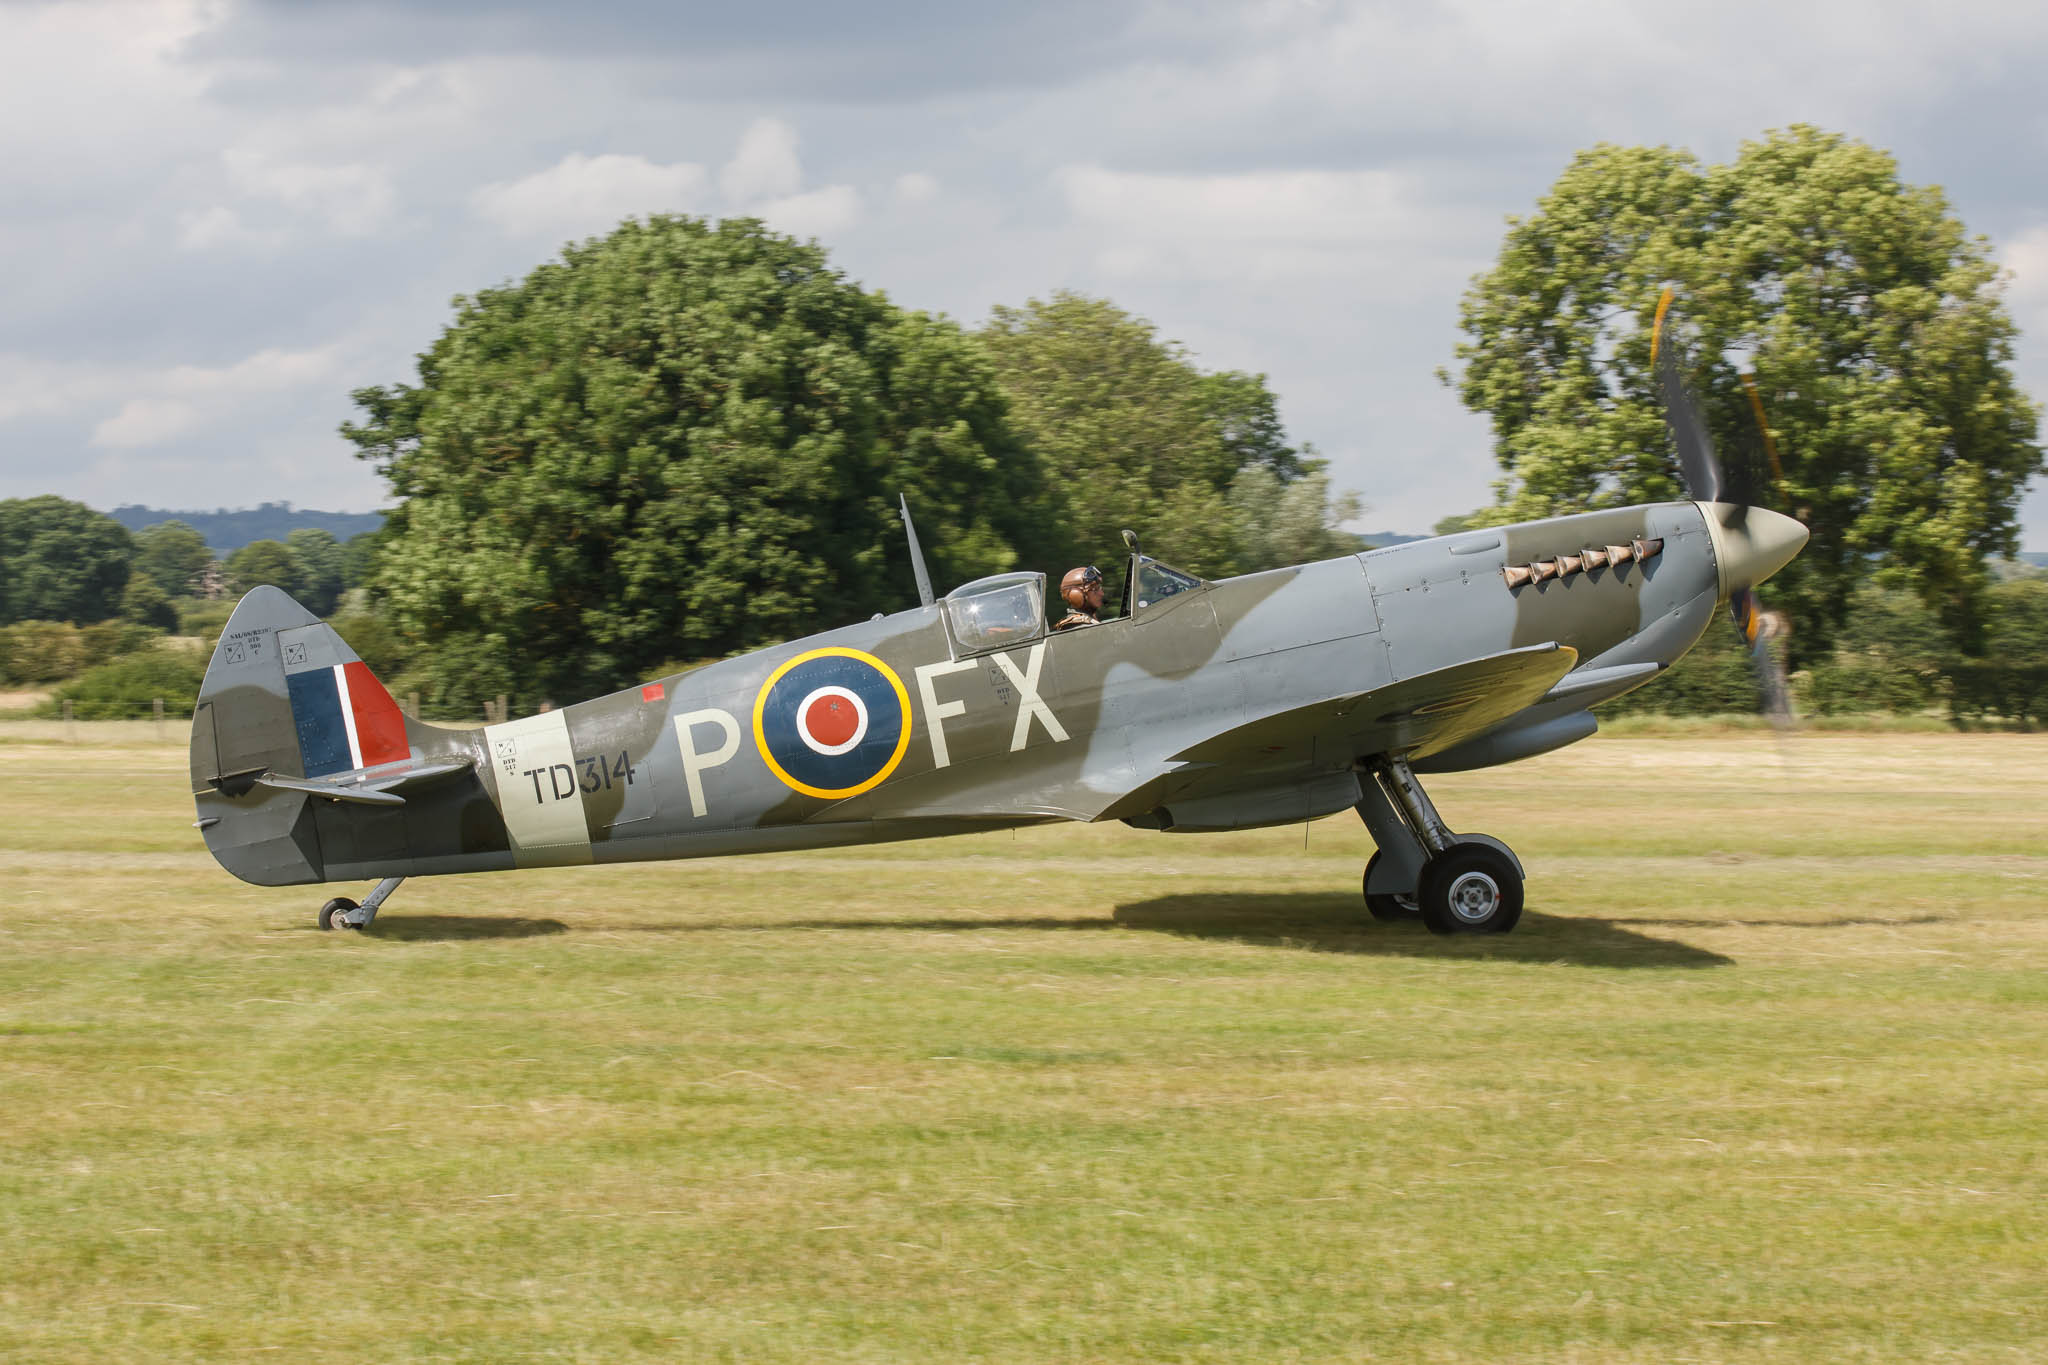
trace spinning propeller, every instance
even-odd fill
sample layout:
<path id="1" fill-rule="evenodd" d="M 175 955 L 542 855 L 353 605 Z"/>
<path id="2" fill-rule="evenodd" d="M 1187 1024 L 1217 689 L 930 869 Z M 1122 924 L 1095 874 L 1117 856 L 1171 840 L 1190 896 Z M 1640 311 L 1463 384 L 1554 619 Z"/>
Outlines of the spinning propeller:
<path id="1" fill-rule="evenodd" d="M 1677 451 L 1681 475 L 1691 499 L 1711 506 L 1705 509 L 1720 533 L 1714 536 L 1731 618 L 1744 641 L 1763 698 L 1766 715 L 1782 730 L 1794 723 L 1789 687 L 1781 665 L 1768 646 L 1777 618 L 1763 612 L 1754 586 L 1789 560 L 1806 541 L 1806 529 L 1793 519 L 1753 506 L 1748 467 L 1741 467 L 1740 488 L 1726 478 L 1703 420 L 1685 388 L 1680 372 L 1677 342 L 1664 346 L 1661 333 L 1674 293 L 1667 286 L 1660 299 L 1653 324 L 1652 357 L 1666 417 Z M 1753 379 L 1742 376 L 1773 471 L 1782 487 L 1777 454 Z"/>

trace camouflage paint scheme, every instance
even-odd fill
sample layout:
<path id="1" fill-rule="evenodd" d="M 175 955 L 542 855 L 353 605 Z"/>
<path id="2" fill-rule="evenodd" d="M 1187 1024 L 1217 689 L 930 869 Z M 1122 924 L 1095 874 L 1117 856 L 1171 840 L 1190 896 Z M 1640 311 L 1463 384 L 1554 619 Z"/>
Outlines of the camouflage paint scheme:
<path id="1" fill-rule="evenodd" d="M 1392 757 L 1429 772 L 1515 760 L 1593 733 L 1589 705 L 1642 684 L 1696 642 L 1729 590 L 1731 555 L 1751 582 L 1787 562 L 1805 539 L 1796 522 L 1749 508 L 1777 531 L 1766 549 L 1731 540 L 1734 508 L 1676 501 L 1463 533 L 1184 589 L 1092 627 L 1045 633 L 1043 576 L 1033 575 L 1039 623 L 975 648 L 955 632 L 952 597 L 549 712 L 468 730 L 403 718 L 403 760 L 308 778 L 286 669 L 340 672 L 357 658 L 340 638 L 276 588 L 256 588 L 236 608 L 209 667 L 193 723 L 190 771 L 201 829 L 219 863 L 246 882 L 274 885 L 719 855 L 913 838 L 1048 821 L 1122 819 L 1140 827 L 1186 831 L 1296 822 L 1356 805 L 1385 849 L 1384 797 L 1359 775 L 1366 762 Z M 1510 587 L 1503 568 L 1638 539 L 1663 541 L 1655 557 Z M 792 705 L 801 708 L 802 752 L 764 728 Z M 780 771 L 786 762 L 844 775 L 831 789 Z M 866 750 L 830 757 L 856 710 Z M 1390 885 L 1411 887 L 1419 848 L 1396 857 Z M 771 686 L 782 675 L 810 692 L 792 704 Z M 1134 555 L 1131 572 L 1160 577 L 1160 566 Z"/>

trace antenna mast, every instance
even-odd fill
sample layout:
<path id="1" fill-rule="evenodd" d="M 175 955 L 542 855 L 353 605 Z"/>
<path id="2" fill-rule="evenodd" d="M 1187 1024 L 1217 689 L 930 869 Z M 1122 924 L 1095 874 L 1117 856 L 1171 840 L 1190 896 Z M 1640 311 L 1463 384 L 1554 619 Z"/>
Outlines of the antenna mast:
<path id="1" fill-rule="evenodd" d="M 921 605 L 927 607 L 934 605 L 934 597 L 929 575 L 905 495 L 899 493 L 901 519 L 906 533 L 910 558 Z"/>

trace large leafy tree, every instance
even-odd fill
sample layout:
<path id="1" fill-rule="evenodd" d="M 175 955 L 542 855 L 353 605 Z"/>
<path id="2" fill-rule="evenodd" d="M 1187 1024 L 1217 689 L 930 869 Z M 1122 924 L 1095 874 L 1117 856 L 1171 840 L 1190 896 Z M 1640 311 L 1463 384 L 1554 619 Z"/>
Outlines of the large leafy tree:
<path id="1" fill-rule="evenodd" d="M 1356 549 L 1356 540 L 1334 530 L 1334 522 L 1356 514 L 1355 499 L 1331 507 L 1320 461 L 1287 443 L 1274 398 L 1262 375 L 1201 371 L 1180 345 L 1160 338 L 1151 324 L 1103 300 L 1062 292 L 1020 308 L 997 307 L 978 337 L 992 357 L 1017 430 L 1045 463 L 1062 496 L 1071 534 L 1082 556 L 1101 559 L 1121 554 L 1120 529 L 1136 529 L 1149 550 L 1198 572 L 1215 575 L 1255 570 Z"/>
<path id="2" fill-rule="evenodd" d="M 94 622 L 120 616 L 135 549 L 130 533 L 117 521 L 80 503 L 50 495 L 0 501 L 0 624 L 26 620 Z"/>
<path id="3" fill-rule="evenodd" d="M 625 683 L 678 659 L 712 656 L 830 626 L 915 600 L 894 501 L 901 490 L 917 512 L 936 579 L 957 581 L 1042 555 L 1051 524 L 1038 465 L 1011 434 L 986 359 L 947 321 L 901 310 L 831 269 L 823 250 L 765 230 L 757 221 L 655 216 L 570 248 L 520 281 L 457 301 L 457 317 L 419 360 L 418 383 L 358 390 L 362 419 L 342 430 L 382 470 L 398 500 L 381 543 L 377 581 L 392 619 L 411 637 L 434 642 L 420 665 L 441 704 L 469 703 L 496 692 L 562 699 Z"/>
<path id="4" fill-rule="evenodd" d="M 321 528 L 301 527 L 289 532 L 284 542 L 300 569 L 300 594 L 303 604 L 315 614 L 326 617 L 336 610 L 345 587 L 347 551 L 331 532 Z"/>
<path id="5" fill-rule="evenodd" d="M 1797 657 L 1818 658 L 1848 615 L 1853 591 L 1877 567 L 1888 581 L 1914 588 L 1967 649 L 1982 641 L 1988 556 L 2016 550 L 2016 509 L 2028 477 L 2044 468 L 2035 408 L 2011 375 L 2013 328 L 1987 241 L 1967 234 L 1938 188 L 1904 184 L 1890 155 L 1846 137 L 1798 125 L 1743 145 L 1733 163 L 1705 166 L 1685 150 L 1601 145 L 1579 154 L 1528 218 L 1512 220 L 1495 267 L 1475 280 L 1463 303 L 1458 389 L 1467 407 L 1490 414 L 1502 479 L 1483 520 L 1505 521 L 1636 500 L 1682 496 L 1652 384 L 1651 319 L 1661 289 L 1677 287 L 1694 391 L 1723 451 L 1740 453 L 1757 437 L 1741 372 L 1751 372 L 1782 462 L 1782 482 L 1758 459 L 1751 498 L 1801 517 L 1813 531 L 1808 549 L 1772 586 L 1772 599 L 1793 609 Z"/>
<path id="6" fill-rule="evenodd" d="M 134 565 L 137 574 L 149 576 L 167 597 L 174 598 L 191 594 L 196 590 L 197 581 L 214 557 L 199 531 L 182 521 L 173 519 L 146 527 L 134 535 L 136 550 Z"/>
<path id="7" fill-rule="evenodd" d="M 232 593 L 238 597 L 260 585 L 274 586 L 296 597 L 306 595 L 307 579 L 305 567 L 287 543 L 263 538 L 234 551 L 224 565 Z"/>
<path id="8" fill-rule="evenodd" d="M 384 538 L 384 529 L 360 532 L 343 542 L 343 591 L 369 586 L 374 577 Z"/>

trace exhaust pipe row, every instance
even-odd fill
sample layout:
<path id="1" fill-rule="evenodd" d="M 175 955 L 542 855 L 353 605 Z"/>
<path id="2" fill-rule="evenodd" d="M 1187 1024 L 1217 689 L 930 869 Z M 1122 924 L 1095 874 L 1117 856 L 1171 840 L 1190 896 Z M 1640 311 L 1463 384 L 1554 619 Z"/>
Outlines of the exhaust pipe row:
<path id="1" fill-rule="evenodd" d="M 1606 567 L 1645 561 L 1660 554 L 1663 543 L 1662 538 L 1635 538 L 1629 544 L 1587 548 L 1577 553 L 1532 562 L 1528 564 L 1504 566 L 1502 573 L 1510 589 Z"/>

